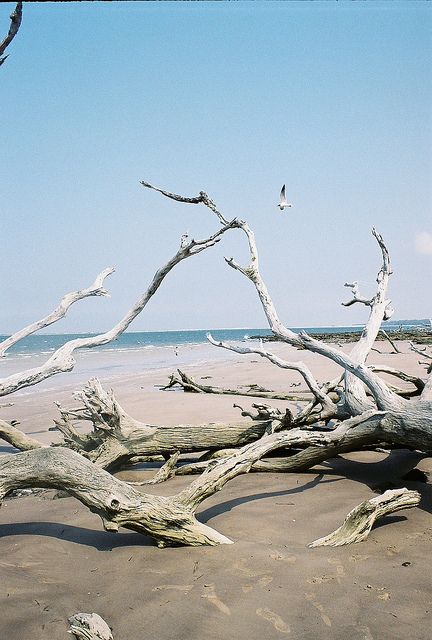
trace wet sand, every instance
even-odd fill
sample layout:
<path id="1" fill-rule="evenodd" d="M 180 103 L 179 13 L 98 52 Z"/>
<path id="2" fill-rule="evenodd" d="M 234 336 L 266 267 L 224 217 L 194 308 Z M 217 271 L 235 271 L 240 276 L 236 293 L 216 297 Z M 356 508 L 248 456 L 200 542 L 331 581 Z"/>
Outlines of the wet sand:
<path id="1" fill-rule="evenodd" d="M 432 472 L 431 462 L 402 449 L 389 455 L 365 452 L 343 456 L 303 474 L 250 474 L 233 479 L 223 490 L 203 503 L 198 517 L 235 541 L 232 546 L 158 549 L 148 537 L 125 531 L 115 534 L 102 531 L 100 519 L 73 498 L 53 499 L 54 491 L 5 501 L 0 513 L 0 564 L 1 640 L 66 640 L 67 617 L 78 611 L 97 612 L 112 626 L 115 640 L 143 640 L 148 637 L 169 640 L 271 639 L 275 638 L 359 640 L 410 639 L 426 640 L 430 635 L 432 592 L 430 581 L 430 547 L 432 539 L 431 488 L 429 483 L 403 481 L 403 485 L 422 492 L 421 506 L 380 520 L 365 543 L 338 548 L 307 549 L 306 544 L 338 527 L 351 507 L 375 495 L 374 488 L 391 482 L 400 485 L 399 477 L 413 466 Z M 106 368 L 102 383 L 113 387 L 125 410 L 140 419 L 159 424 L 194 423 L 241 419 L 233 401 L 249 408 L 253 399 L 159 391 L 154 385 L 166 383 L 167 370 L 119 375 Z M 282 371 L 257 356 L 230 355 L 211 364 L 184 367 L 187 372 L 209 384 L 228 386 L 255 382 L 276 390 L 297 391 L 289 385 L 300 380 L 297 373 Z M 57 436 L 47 431 L 55 414 L 54 399 L 73 405 L 67 374 L 58 389 L 15 394 L 15 407 L 2 409 L 2 417 L 20 419 L 22 429 L 47 443 Z M 321 358 L 283 345 L 272 345 L 272 349 L 288 359 L 301 356 L 321 381 L 335 375 L 338 369 Z M 371 360 L 423 375 L 415 354 L 381 355 L 374 353 Z M 148 492 L 164 495 L 174 494 L 192 480 L 180 476 L 162 485 L 145 487 Z M 122 478 L 151 476 L 151 469 L 119 473 Z M 7 445 L 0 447 L 0 454 L 13 450 Z"/>

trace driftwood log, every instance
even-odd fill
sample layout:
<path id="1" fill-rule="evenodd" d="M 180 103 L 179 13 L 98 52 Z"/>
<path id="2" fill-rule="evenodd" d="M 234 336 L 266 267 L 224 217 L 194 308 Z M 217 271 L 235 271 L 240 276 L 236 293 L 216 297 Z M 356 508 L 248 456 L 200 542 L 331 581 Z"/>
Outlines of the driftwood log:
<path id="1" fill-rule="evenodd" d="M 380 518 L 391 513 L 413 507 L 418 505 L 420 501 L 420 494 L 415 491 L 410 491 L 403 487 L 402 489 L 388 490 L 381 495 L 365 501 L 353 509 L 346 517 L 343 524 L 332 533 L 311 543 L 308 547 L 329 546 L 341 546 L 364 541 L 368 536 L 375 522 Z"/>
<path id="2" fill-rule="evenodd" d="M 111 393 L 104 391 L 97 381 L 91 381 L 79 397 L 83 406 L 67 410 L 60 407 L 61 418 L 57 423 L 65 438 L 65 443 L 84 454 L 77 453 L 70 448 L 35 446 L 30 438 L 20 443 L 29 451 L 0 458 L 0 498 L 15 490 L 31 487 L 50 487 L 66 491 L 101 516 L 105 528 L 116 532 L 120 526 L 152 536 L 161 547 L 171 544 L 208 545 L 230 543 L 229 538 L 196 520 L 195 511 L 202 501 L 222 488 L 231 479 L 252 469 L 295 471 L 307 469 L 340 453 L 386 444 L 413 449 L 429 455 L 432 448 L 432 373 L 416 383 L 416 396 L 403 397 L 386 383 L 366 362 L 383 320 L 389 318 L 393 311 L 387 295 L 387 285 L 391 271 L 389 254 L 382 237 L 373 229 L 373 234 L 381 251 L 382 265 L 378 273 L 376 294 L 369 300 L 360 295 L 357 283 L 347 283 L 354 297 L 346 304 L 362 303 L 370 309 L 368 321 L 358 342 L 349 353 L 314 338 L 303 332 L 295 333 L 281 322 L 260 271 L 254 234 L 245 222 L 235 219 L 229 222 L 204 192 L 192 199 L 156 189 L 167 197 L 193 204 L 204 204 L 216 215 L 222 226 L 221 230 L 203 241 L 196 242 L 183 238 L 179 250 L 169 262 L 157 272 L 147 291 L 121 321 L 109 331 L 98 336 L 71 341 L 62 347 L 40 368 L 14 375 L 0 381 L 0 390 L 3 395 L 73 367 L 74 349 L 105 344 L 117 337 L 144 308 L 167 274 L 178 262 L 215 244 L 228 229 L 239 229 L 245 234 L 250 252 L 250 264 L 244 267 L 229 258 L 227 264 L 250 280 L 255 288 L 272 331 L 277 338 L 301 350 L 308 350 L 331 360 L 341 367 L 343 375 L 320 386 L 303 363 L 285 362 L 269 351 L 240 347 L 210 340 L 214 345 L 241 353 L 256 353 L 284 369 L 297 369 L 307 385 L 312 398 L 296 416 L 269 411 L 270 420 L 238 426 L 238 431 L 211 423 L 197 427 L 160 427 L 141 423 L 128 416 Z M 232 449 L 215 460 L 205 460 L 177 469 L 177 473 L 202 471 L 201 475 L 177 495 L 166 497 L 147 495 L 130 485 L 115 478 L 105 470 L 156 453 L 172 456 L 153 481 L 167 480 L 174 472 L 178 452 L 197 450 Z M 274 462 L 261 459 L 267 454 L 282 448 L 292 454 Z M 75 419 L 92 422 L 93 432 L 85 434 L 79 433 L 74 424 Z M 9 426 L 8 438 L 18 438 L 14 425 Z M 394 370 L 384 372 L 405 379 Z"/>

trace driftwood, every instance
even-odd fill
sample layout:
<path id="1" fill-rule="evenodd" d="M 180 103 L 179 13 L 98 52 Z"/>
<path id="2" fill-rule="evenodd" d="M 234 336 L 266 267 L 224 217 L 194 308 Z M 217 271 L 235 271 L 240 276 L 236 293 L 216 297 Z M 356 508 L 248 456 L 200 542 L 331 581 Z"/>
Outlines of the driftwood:
<path id="1" fill-rule="evenodd" d="M 400 489 L 389 490 L 381 495 L 365 501 L 353 509 L 346 517 L 343 524 L 336 530 L 330 534 L 311 543 L 308 547 L 331 546 L 341 546 L 364 541 L 368 536 L 376 520 L 384 516 L 397 511 L 413 507 L 418 505 L 420 501 L 420 494 L 415 491 L 410 491 L 405 488 Z"/>
<path id="2" fill-rule="evenodd" d="M 8 54 L 4 55 L 6 49 L 11 43 L 14 38 L 18 32 L 22 21 L 22 7 L 23 3 L 21 2 L 17 2 L 16 6 L 10 17 L 11 22 L 10 27 L 8 33 L 0 44 L 0 67 L 8 57 Z"/>
<path id="3" fill-rule="evenodd" d="M 198 451 L 204 451 L 243 445 L 262 436 L 269 424 L 269 420 L 243 423 L 211 423 L 200 425 L 191 425 L 179 424 L 174 426 L 152 425 L 143 423 L 129 416 L 114 397 L 114 393 L 105 391 L 97 379 L 92 379 L 76 397 L 80 400 L 81 406 L 71 409 L 59 407 L 61 418 L 56 421 L 56 428 L 62 432 L 65 445 L 76 450 L 101 467 L 112 471 L 143 457 L 158 454 L 168 456 L 176 452 L 184 453 Z M 86 421 L 92 424 L 92 431 L 88 434 L 79 433 L 74 425 L 74 421 Z"/>
<path id="4" fill-rule="evenodd" d="M 202 474 L 179 494 L 168 497 L 143 494 L 128 484 L 117 479 L 79 454 L 69 449 L 51 447 L 36 449 L 18 454 L 9 454 L 0 458 L 0 500 L 15 490 L 36 487 L 62 489 L 78 499 L 102 518 L 104 529 L 117 532 L 120 526 L 152 536 L 160 547 L 170 544 L 201 545 L 227 544 L 233 541 L 195 519 L 195 511 L 202 501 L 221 489 L 230 480 L 240 474 L 249 472 L 253 464 L 269 452 L 282 448 L 295 448 L 304 447 L 303 453 L 307 454 L 314 450 L 321 449 L 325 460 L 333 456 L 335 448 L 345 446 L 347 450 L 354 450 L 365 444 L 379 442 L 403 444 L 422 451 L 430 451 L 432 447 L 432 415 L 430 403 L 425 406 L 417 406 L 415 410 L 371 411 L 344 421 L 332 432 L 326 433 L 296 428 L 292 430 L 272 433 L 271 427 L 266 435 L 226 457 L 210 462 Z"/>
<path id="5" fill-rule="evenodd" d="M 62 299 L 57 307 L 48 315 L 22 329 L 0 342 L 0 357 L 4 356 L 6 351 L 15 344 L 26 337 L 58 321 L 64 317 L 71 306 L 76 302 L 87 297 L 94 296 L 109 296 L 108 292 L 103 286 L 104 279 L 114 272 L 114 268 L 109 267 L 98 275 L 93 284 L 84 289 L 66 294 Z"/>
<path id="6" fill-rule="evenodd" d="M 238 227 L 238 221 L 234 219 L 226 224 L 218 231 L 204 240 L 189 239 L 187 235 L 182 236 L 180 247 L 170 260 L 156 272 L 148 288 L 121 320 L 109 330 L 95 336 L 80 338 L 71 340 L 55 351 L 51 357 L 41 366 L 14 374 L 0 380 L 0 397 L 11 394 L 18 390 L 38 383 L 54 375 L 72 370 L 76 363 L 73 355 L 76 350 L 84 348 L 92 348 L 110 343 L 125 331 L 136 317 L 143 311 L 170 271 L 183 260 L 198 254 L 218 243 L 226 231 Z"/>
<path id="7" fill-rule="evenodd" d="M 302 332 L 297 334 L 281 322 L 259 269 L 258 253 L 253 233 L 244 220 L 228 221 L 203 191 L 195 198 L 185 198 L 156 188 L 167 197 L 193 204 L 204 204 L 216 215 L 222 225 L 221 231 L 199 243 L 183 239 L 179 251 L 155 276 L 148 290 L 128 314 L 110 331 L 95 337 L 67 343 L 41 368 L 3 380 L 3 393 L 31 384 L 69 367 L 74 349 L 104 344 L 119 335 L 142 310 L 170 270 L 180 261 L 218 242 L 225 230 L 239 228 L 246 236 L 250 254 L 250 264 L 244 268 L 229 257 L 227 264 L 250 280 L 255 288 L 272 331 L 278 339 L 302 350 L 306 349 L 330 359 L 342 368 L 343 376 L 320 386 L 302 363 L 288 363 L 262 348 L 254 350 L 213 342 L 216 346 L 244 353 L 254 352 L 285 369 L 296 369 L 303 377 L 312 395 L 307 407 L 297 415 L 281 414 L 265 408 L 270 419 L 262 422 L 255 420 L 246 425 L 214 425 L 163 427 L 143 424 L 128 416 L 111 393 L 106 393 L 95 379 L 79 395 L 81 406 L 71 409 L 60 408 L 61 417 L 56 424 L 65 437 L 65 444 L 80 451 L 84 456 L 66 447 L 36 447 L 29 451 L 0 458 L 0 499 L 17 489 L 48 487 L 65 490 L 102 517 L 104 528 L 116 532 L 120 526 L 152 536 L 160 546 L 175 544 L 198 545 L 228 544 L 232 541 L 195 518 L 195 511 L 202 501 L 221 489 L 231 479 L 252 469 L 294 471 L 307 469 L 340 453 L 378 446 L 401 446 L 429 454 L 432 449 L 432 374 L 416 385 L 417 395 L 407 399 L 388 386 L 366 362 L 383 320 L 389 318 L 393 311 L 385 292 L 391 272 L 389 255 L 382 237 L 373 229 L 382 257 L 382 265 L 378 273 L 376 294 L 370 299 L 362 298 L 355 283 L 349 284 L 354 297 L 348 304 L 363 303 L 371 310 L 362 336 L 349 354 Z M 154 482 L 164 481 L 176 472 L 181 474 L 199 470 L 203 473 L 177 495 L 166 497 L 144 494 L 129 484 L 116 479 L 105 470 L 148 455 L 174 455 L 155 476 Z M 205 460 L 175 469 L 178 452 L 231 448 L 218 459 Z M 290 454 L 281 460 L 262 460 L 268 453 L 281 449 Z M 93 431 L 86 434 L 79 433 L 75 423 L 83 420 L 92 423 Z M 322 430 L 322 422 L 329 423 L 326 430 Z M 336 393 L 338 402 L 331 395 L 331 391 Z M 265 411 L 261 406 L 256 417 Z"/>
<path id="8" fill-rule="evenodd" d="M 291 394 L 278 393 L 263 388 L 255 384 L 245 385 L 243 390 L 239 388 L 235 389 L 224 388 L 201 384 L 191 377 L 179 369 L 177 369 L 177 375 L 174 373 L 170 375 L 169 383 L 162 388 L 163 391 L 178 386 L 182 388 L 185 392 L 224 395 L 232 395 L 258 397 L 270 399 L 277 399 L 296 402 L 301 401 L 307 401 L 307 397 L 298 396 Z"/>
<path id="9" fill-rule="evenodd" d="M 96 613 L 77 613 L 67 619 L 71 627 L 68 632 L 75 636 L 76 640 L 113 640 L 113 636 L 111 630 L 105 621 Z"/>

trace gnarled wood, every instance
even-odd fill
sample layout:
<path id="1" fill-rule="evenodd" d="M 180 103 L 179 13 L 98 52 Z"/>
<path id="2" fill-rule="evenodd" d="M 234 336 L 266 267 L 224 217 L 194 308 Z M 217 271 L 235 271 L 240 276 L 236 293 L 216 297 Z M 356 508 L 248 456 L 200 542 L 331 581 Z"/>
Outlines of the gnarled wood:
<path id="1" fill-rule="evenodd" d="M 177 451 L 181 453 L 210 450 L 243 445 L 262 437 L 270 421 L 242 423 L 212 423 L 197 425 L 187 425 L 181 424 L 173 426 L 152 425 L 141 422 L 128 415 L 115 398 L 113 391 L 106 392 L 97 379 L 91 379 L 80 393 L 74 395 L 82 402 L 81 406 L 72 409 L 60 408 L 62 418 L 56 421 L 56 426 L 64 435 L 65 445 L 79 451 L 97 465 L 112 471 L 128 464 L 134 459 L 157 454 L 170 455 Z M 80 434 L 74 427 L 74 420 L 91 422 L 93 430 L 90 434 Z"/>
<path id="2" fill-rule="evenodd" d="M 77 613 L 67 619 L 71 627 L 68 632 L 75 636 L 76 640 L 113 640 L 113 636 L 110 628 L 104 620 L 97 613 Z"/>
<path id="3" fill-rule="evenodd" d="M 413 507 L 418 505 L 420 501 L 420 494 L 415 491 L 410 491 L 405 488 L 400 489 L 389 490 L 381 495 L 365 501 L 349 512 L 341 526 L 329 535 L 316 540 L 307 546 L 309 547 L 330 546 L 341 546 L 364 541 L 368 536 L 376 520 L 384 516 L 397 511 Z"/>

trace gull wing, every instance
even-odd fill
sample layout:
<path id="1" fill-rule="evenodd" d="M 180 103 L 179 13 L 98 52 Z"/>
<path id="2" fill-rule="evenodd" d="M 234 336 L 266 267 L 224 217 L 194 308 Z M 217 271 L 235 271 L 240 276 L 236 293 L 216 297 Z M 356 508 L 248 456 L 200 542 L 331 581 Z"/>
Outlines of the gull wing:
<path id="1" fill-rule="evenodd" d="M 285 184 L 284 184 L 281 190 L 280 195 L 280 204 L 285 204 L 287 203 L 285 187 Z"/>

